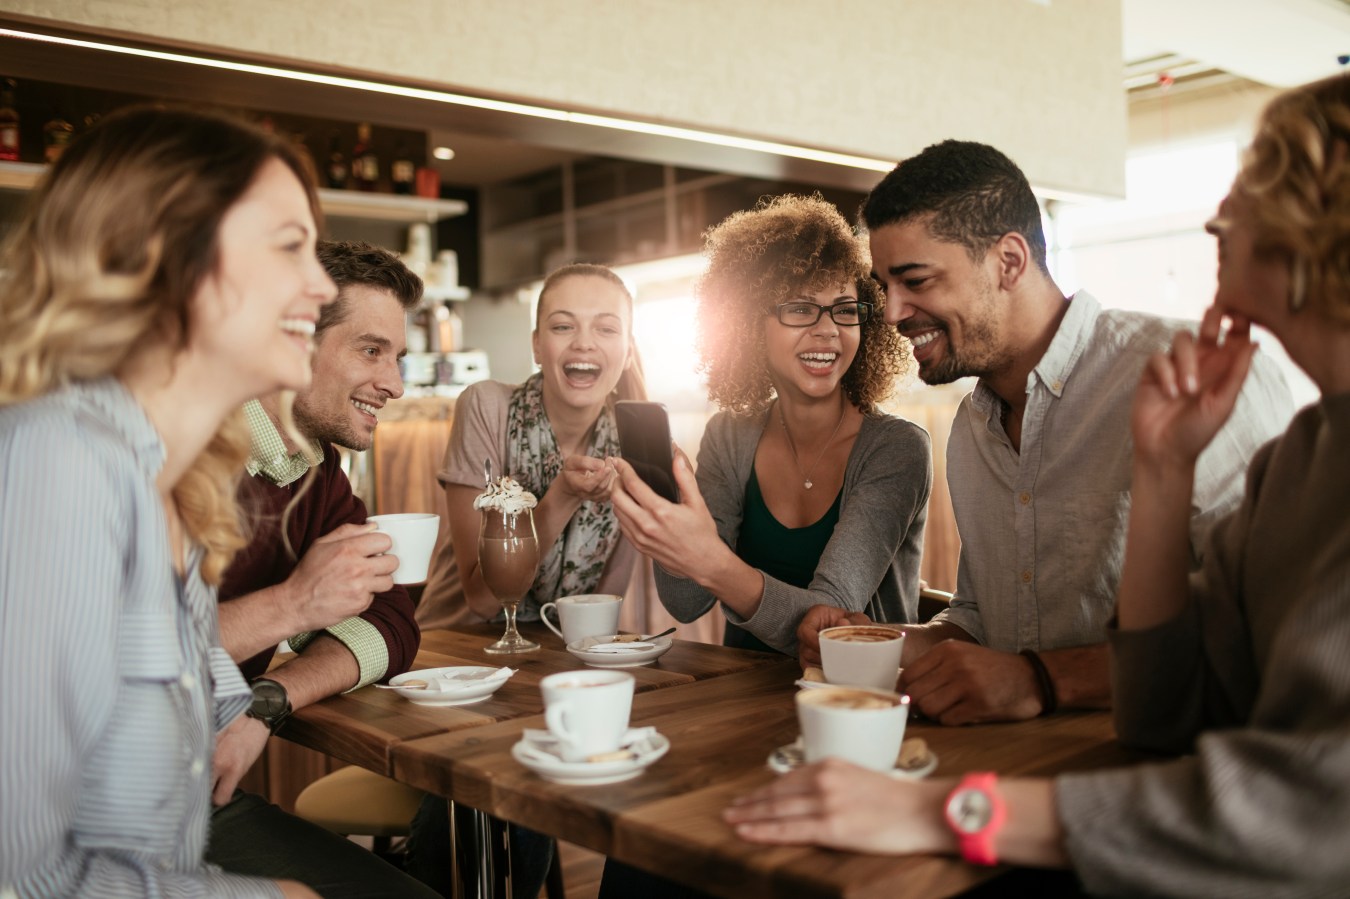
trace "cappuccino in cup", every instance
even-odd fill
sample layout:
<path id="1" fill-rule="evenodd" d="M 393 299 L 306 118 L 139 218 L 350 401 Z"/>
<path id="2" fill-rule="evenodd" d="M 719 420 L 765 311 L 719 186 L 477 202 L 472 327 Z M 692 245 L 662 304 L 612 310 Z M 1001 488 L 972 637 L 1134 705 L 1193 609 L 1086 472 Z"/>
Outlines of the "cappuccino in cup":
<path id="1" fill-rule="evenodd" d="M 589 637 L 611 636 L 617 634 L 620 608 L 624 597 L 617 595 L 589 594 L 562 597 L 540 607 L 540 618 L 547 627 L 563 639 L 565 644 L 570 644 Z M 551 609 L 557 617 L 560 626 L 555 626 L 548 614 Z"/>
<path id="2" fill-rule="evenodd" d="M 545 722 L 550 733 L 557 739 L 561 758 L 568 762 L 585 762 L 595 756 L 613 752 L 619 748 L 628 729 L 635 681 L 631 674 L 619 671 L 599 670 L 581 670 L 557 673 L 541 679 L 540 686 L 545 706 Z"/>
<path id="3" fill-rule="evenodd" d="M 909 703 L 908 697 L 886 691 L 846 687 L 830 687 L 802 690 L 795 696 L 805 758 L 809 762 L 816 762 L 828 757 L 840 758 L 874 770 L 888 771 L 894 768 L 906 727 Z"/>
<path id="4" fill-rule="evenodd" d="M 873 625 L 851 625 L 831 628 L 821 631 L 819 636 L 822 665 L 826 681 L 831 685 L 867 687 L 890 692 L 896 687 L 904 641 L 904 632 L 900 629 Z"/>

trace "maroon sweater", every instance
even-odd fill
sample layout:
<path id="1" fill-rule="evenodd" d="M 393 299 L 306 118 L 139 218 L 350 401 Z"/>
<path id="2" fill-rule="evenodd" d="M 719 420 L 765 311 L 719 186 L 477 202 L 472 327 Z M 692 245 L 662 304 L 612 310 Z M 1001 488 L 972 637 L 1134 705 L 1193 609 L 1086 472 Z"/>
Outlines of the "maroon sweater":
<path id="1" fill-rule="evenodd" d="M 253 526 L 253 539 L 235 558 L 224 577 L 218 593 L 221 603 L 284 582 L 296 566 L 280 536 L 280 518 L 304 479 L 280 488 L 261 475 L 243 478 L 238 497 Z M 325 444 L 323 460 L 312 485 L 292 510 L 288 522 L 289 537 L 297 559 L 304 555 L 315 541 L 345 523 L 364 523 L 368 514 L 362 501 L 354 495 L 334 449 Z M 390 591 L 376 595 L 368 609 L 359 616 L 380 631 L 388 650 L 388 667 L 385 678 L 405 672 L 411 667 L 421 638 L 414 616 L 414 606 L 404 586 L 397 585 Z M 248 680 L 266 671 L 276 649 L 271 647 L 239 665 Z"/>

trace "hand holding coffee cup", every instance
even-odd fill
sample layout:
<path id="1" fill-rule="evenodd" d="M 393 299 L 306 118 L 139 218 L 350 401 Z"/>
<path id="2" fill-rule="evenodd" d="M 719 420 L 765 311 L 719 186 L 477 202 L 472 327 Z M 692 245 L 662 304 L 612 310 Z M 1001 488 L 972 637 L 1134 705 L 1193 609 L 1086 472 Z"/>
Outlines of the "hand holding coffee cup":
<path id="1" fill-rule="evenodd" d="M 399 513 L 370 516 L 367 521 L 376 525 L 377 529 L 390 537 L 392 546 L 388 553 L 398 558 L 400 564 L 393 574 L 394 584 L 414 584 L 426 581 L 431 557 L 439 530 L 440 516 L 433 513 Z"/>
<path id="2" fill-rule="evenodd" d="M 611 636 L 617 633 L 620 609 L 624 597 L 616 595 L 587 594 L 563 597 L 540 606 L 540 618 L 547 627 L 563 639 L 565 644 L 571 644 L 587 637 Z M 560 626 L 555 626 L 548 616 L 549 610 L 553 610 L 559 621 Z"/>
<path id="3" fill-rule="evenodd" d="M 876 625 L 849 625 L 822 630 L 819 635 L 822 663 L 825 679 L 829 684 L 866 687 L 887 691 L 895 691 L 903 649 L 905 633 L 900 629 Z"/>
<path id="4" fill-rule="evenodd" d="M 557 739 L 562 759 L 567 762 L 584 762 L 595 756 L 613 752 L 619 749 L 628 727 L 635 681 L 632 675 L 625 672 L 605 670 L 580 670 L 557 673 L 546 677 L 539 683 L 545 706 L 545 719 L 548 730 Z"/>
<path id="5" fill-rule="evenodd" d="M 839 758 L 878 771 L 889 771 L 895 767 L 906 728 L 909 698 L 890 691 L 844 687 L 829 687 L 798 691 L 795 698 L 805 758 L 811 764 L 829 757 Z"/>

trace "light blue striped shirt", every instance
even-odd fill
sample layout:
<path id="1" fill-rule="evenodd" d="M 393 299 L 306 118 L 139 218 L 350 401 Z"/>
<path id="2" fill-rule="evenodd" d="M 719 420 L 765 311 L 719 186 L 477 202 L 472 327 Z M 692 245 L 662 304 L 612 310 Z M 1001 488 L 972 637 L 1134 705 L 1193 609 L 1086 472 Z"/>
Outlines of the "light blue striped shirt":
<path id="1" fill-rule="evenodd" d="M 202 861 L 208 833 L 214 734 L 247 706 L 250 690 L 219 643 L 215 591 L 200 580 L 201 549 L 193 547 L 184 580 L 173 571 L 164 515 L 155 483 L 166 449 L 145 413 L 121 383 L 105 378 L 0 410 L 0 728 L 0 897 L 280 896 L 275 883 L 223 873 Z"/>
<path id="2" fill-rule="evenodd" d="M 1004 403 L 983 381 L 963 400 L 953 424 L 947 452 L 947 476 L 961 543 L 956 595 L 949 609 L 935 617 L 959 626 L 983 645 L 1005 652 L 1060 649 L 1104 642 L 1123 566 L 1132 473 L 1130 414 L 1136 387 L 1149 356 L 1169 348 L 1176 331 L 1196 324 L 1119 310 L 1105 310 L 1084 290 L 1075 294 L 1048 349 L 1028 377 L 1019 451 L 1013 448 L 1002 422 Z M 1242 497 L 1242 473 L 1258 447 L 1284 430 L 1292 414 L 1292 402 L 1282 376 L 1270 360 L 1258 353 L 1230 419 L 1198 459 L 1191 513 L 1192 554 L 1197 563 L 1209 528 L 1235 508 Z"/>

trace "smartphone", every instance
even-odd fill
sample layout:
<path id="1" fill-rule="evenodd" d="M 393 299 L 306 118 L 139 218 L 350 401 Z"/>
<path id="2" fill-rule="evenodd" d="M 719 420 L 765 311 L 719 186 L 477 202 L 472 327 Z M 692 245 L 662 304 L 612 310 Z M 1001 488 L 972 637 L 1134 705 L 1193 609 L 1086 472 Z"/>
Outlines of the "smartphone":
<path id="1" fill-rule="evenodd" d="M 621 454 L 646 484 L 656 493 L 671 502 L 679 502 L 679 493 L 674 479 L 672 447 L 667 410 L 663 404 L 656 402 L 629 400 L 616 401 L 615 411 Z"/>

